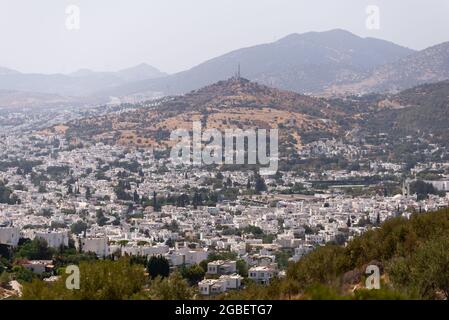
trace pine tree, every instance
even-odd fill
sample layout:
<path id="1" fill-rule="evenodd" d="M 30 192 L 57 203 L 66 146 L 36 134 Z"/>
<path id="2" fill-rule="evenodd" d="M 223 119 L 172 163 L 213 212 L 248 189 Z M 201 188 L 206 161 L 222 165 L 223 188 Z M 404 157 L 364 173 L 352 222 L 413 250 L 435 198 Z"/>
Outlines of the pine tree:
<path id="1" fill-rule="evenodd" d="M 86 189 L 85 196 L 88 201 L 91 197 L 91 192 L 89 187 L 86 187 Z"/>
<path id="2" fill-rule="evenodd" d="M 265 180 L 259 175 L 261 174 L 256 173 L 255 176 L 255 191 L 258 193 L 262 192 L 267 190 L 267 185 L 266 187 Z"/>
<path id="3" fill-rule="evenodd" d="M 166 277 L 169 275 L 169 264 L 168 260 L 164 257 L 160 256 L 152 256 L 149 260 L 147 266 L 147 270 L 149 274 L 152 279 L 156 278 L 157 276 Z"/>
<path id="4" fill-rule="evenodd" d="M 192 204 L 195 210 L 196 209 L 197 209 L 199 203 L 198 202 L 198 192 L 195 191 L 193 199 Z"/>
<path id="5" fill-rule="evenodd" d="M 155 190 L 153 193 L 153 210 L 155 211 L 159 211 L 160 208 L 159 207 L 157 201 L 157 194 Z"/>

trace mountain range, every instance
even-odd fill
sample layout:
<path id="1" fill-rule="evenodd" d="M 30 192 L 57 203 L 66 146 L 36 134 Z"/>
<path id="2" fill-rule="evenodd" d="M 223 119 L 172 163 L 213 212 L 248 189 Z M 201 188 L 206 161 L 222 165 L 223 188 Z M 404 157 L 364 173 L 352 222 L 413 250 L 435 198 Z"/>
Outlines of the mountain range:
<path id="1" fill-rule="evenodd" d="M 385 64 L 373 69 L 373 70 L 360 79 L 356 81 L 344 84 L 336 84 L 331 87 L 328 92 L 344 94 L 347 93 L 356 93 L 360 94 L 372 92 L 395 92 L 422 84 L 437 82 L 449 79 L 449 41 L 417 52 L 390 63 Z"/>
<path id="2" fill-rule="evenodd" d="M 228 78 L 236 73 L 239 65 L 241 66 L 241 74 L 246 78 L 269 86 L 301 93 L 319 93 L 334 85 L 342 84 L 362 79 L 373 68 L 395 61 L 415 53 L 415 51 L 387 41 L 371 38 L 362 38 L 346 31 L 337 29 L 325 32 L 310 32 L 302 34 L 293 34 L 274 42 L 236 50 L 205 62 L 189 70 L 171 75 L 167 77 L 127 84 L 118 88 L 114 88 L 116 94 L 126 95 L 138 92 L 151 91 L 163 92 L 167 94 L 182 94 L 202 87 L 220 80 Z"/>
<path id="3" fill-rule="evenodd" d="M 341 29 L 322 32 L 311 32 L 300 34 L 292 34 L 277 41 L 236 50 L 204 62 L 188 70 L 169 75 L 145 64 L 116 72 L 96 72 L 88 70 L 81 70 L 67 75 L 57 74 L 50 75 L 36 74 L 25 74 L 4 68 L 0 68 L 0 90 L 17 91 L 14 96 L 20 96 L 19 92 L 50 94 L 49 100 L 54 100 L 54 95 L 67 98 L 68 103 L 74 103 L 78 100 L 84 103 L 107 103 L 112 96 L 126 102 L 129 97 L 133 101 L 151 99 L 156 96 L 181 95 L 233 76 L 240 70 L 243 77 L 267 86 L 299 93 L 326 96 L 362 94 L 376 92 L 396 92 L 422 84 L 442 81 L 449 78 L 449 41 L 420 51 L 416 51 L 387 41 L 373 38 L 363 38 Z"/>
<path id="4" fill-rule="evenodd" d="M 141 64 L 134 67 L 113 72 L 97 72 L 86 69 L 79 70 L 69 74 L 37 74 L 39 73 L 28 74 L 5 68 L 0 68 L 0 106 L 9 106 L 13 105 L 22 106 L 38 105 L 42 104 L 47 105 L 56 100 L 63 104 L 90 103 L 101 103 L 107 101 L 105 98 L 94 94 L 99 91 L 133 82 L 167 76 L 166 74 L 153 67 L 146 64 Z M 31 98 L 39 96 L 39 99 Z"/>

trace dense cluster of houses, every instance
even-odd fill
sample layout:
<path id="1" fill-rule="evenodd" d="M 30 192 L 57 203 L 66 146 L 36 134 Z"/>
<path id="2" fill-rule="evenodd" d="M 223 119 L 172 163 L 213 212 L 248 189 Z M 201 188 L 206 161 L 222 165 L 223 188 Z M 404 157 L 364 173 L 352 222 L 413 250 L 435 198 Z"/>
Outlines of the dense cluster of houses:
<path id="1" fill-rule="evenodd" d="M 126 191 L 129 195 L 152 200 L 152 195 L 179 194 L 197 188 L 215 192 L 218 188 L 208 182 L 216 177 L 216 172 L 204 171 L 200 168 L 177 168 L 165 159 L 156 159 L 150 150 L 127 150 L 123 147 L 98 144 L 80 147 L 69 147 L 62 136 L 57 139 L 44 136 L 31 136 L 4 142 L 8 149 L 0 151 L 0 155 L 8 165 L 0 173 L 0 179 L 16 198 L 16 203 L 0 203 L 0 243 L 16 247 L 21 238 L 44 238 L 50 248 L 66 247 L 72 244 L 81 252 L 91 252 L 102 258 L 114 255 L 165 256 L 173 267 L 198 264 L 207 259 L 211 252 L 232 252 L 248 266 L 248 278 L 260 284 L 269 284 L 271 279 L 284 275 L 276 255 L 280 252 L 287 253 L 291 261 L 297 261 L 317 247 L 330 242 L 344 243 L 389 218 L 400 214 L 408 217 L 412 211 L 431 211 L 448 205 L 449 197 L 431 196 L 426 200 L 418 201 L 416 197 L 405 192 L 392 196 L 348 196 L 340 192 L 317 193 L 302 197 L 280 194 L 284 186 L 299 183 L 313 191 L 305 179 L 292 172 L 284 172 L 281 184 L 273 177 L 266 177 L 267 191 L 256 198 L 244 192 L 253 172 L 235 170 L 222 173 L 224 181 L 229 181 L 240 190 L 234 200 L 219 199 L 213 206 L 208 204 L 177 206 L 172 204 L 163 206 L 157 210 L 151 205 L 144 205 L 142 201 L 120 199 L 116 189 L 119 181 L 126 178 L 129 182 Z M 243 278 L 236 270 L 236 260 L 219 260 L 208 262 L 206 278 L 198 284 L 198 291 L 205 296 L 241 288 Z M 310 153 L 331 152 L 354 155 L 359 151 L 339 144 L 319 143 L 310 147 Z M 326 179 L 335 180 L 371 173 L 326 171 Z M 51 261 L 28 261 L 26 267 L 36 272 L 51 270 Z M 399 173 L 401 166 L 373 162 L 372 169 L 385 168 Z M 73 226 L 86 224 L 79 233 Z M 442 182 L 438 189 L 447 190 L 448 185 Z M 27 159 L 25 164 L 17 159 Z"/>

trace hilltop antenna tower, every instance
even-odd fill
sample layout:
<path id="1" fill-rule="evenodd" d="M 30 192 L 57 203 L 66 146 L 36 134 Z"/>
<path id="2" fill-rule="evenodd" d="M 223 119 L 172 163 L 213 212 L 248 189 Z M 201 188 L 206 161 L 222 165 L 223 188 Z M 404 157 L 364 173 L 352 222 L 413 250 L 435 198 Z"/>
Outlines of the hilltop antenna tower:
<path id="1" fill-rule="evenodd" d="M 241 77 L 241 72 L 240 63 L 238 63 L 237 71 L 234 76 L 235 81 L 236 80 L 239 80 Z"/>

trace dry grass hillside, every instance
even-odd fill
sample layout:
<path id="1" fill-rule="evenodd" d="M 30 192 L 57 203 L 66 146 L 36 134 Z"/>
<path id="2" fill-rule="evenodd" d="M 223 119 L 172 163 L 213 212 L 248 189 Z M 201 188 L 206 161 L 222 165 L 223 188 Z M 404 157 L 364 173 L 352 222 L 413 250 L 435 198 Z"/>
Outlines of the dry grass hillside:
<path id="1" fill-rule="evenodd" d="M 185 129 L 192 130 L 193 121 L 201 121 L 203 129 L 215 128 L 221 131 L 228 129 L 263 129 L 278 128 L 281 142 L 296 148 L 301 147 L 301 134 L 308 132 L 323 132 L 327 134 L 337 134 L 340 129 L 336 122 L 331 119 L 340 113 L 337 109 L 330 106 L 325 100 L 270 88 L 241 78 L 225 80 L 182 96 L 178 96 L 158 106 L 147 107 L 117 114 L 109 114 L 104 116 L 83 119 L 68 123 L 65 132 L 69 138 L 80 138 L 85 140 L 132 146 L 164 148 L 170 145 L 170 132 L 177 129 Z M 53 127 L 54 132 L 60 131 L 61 127 Z"/>

